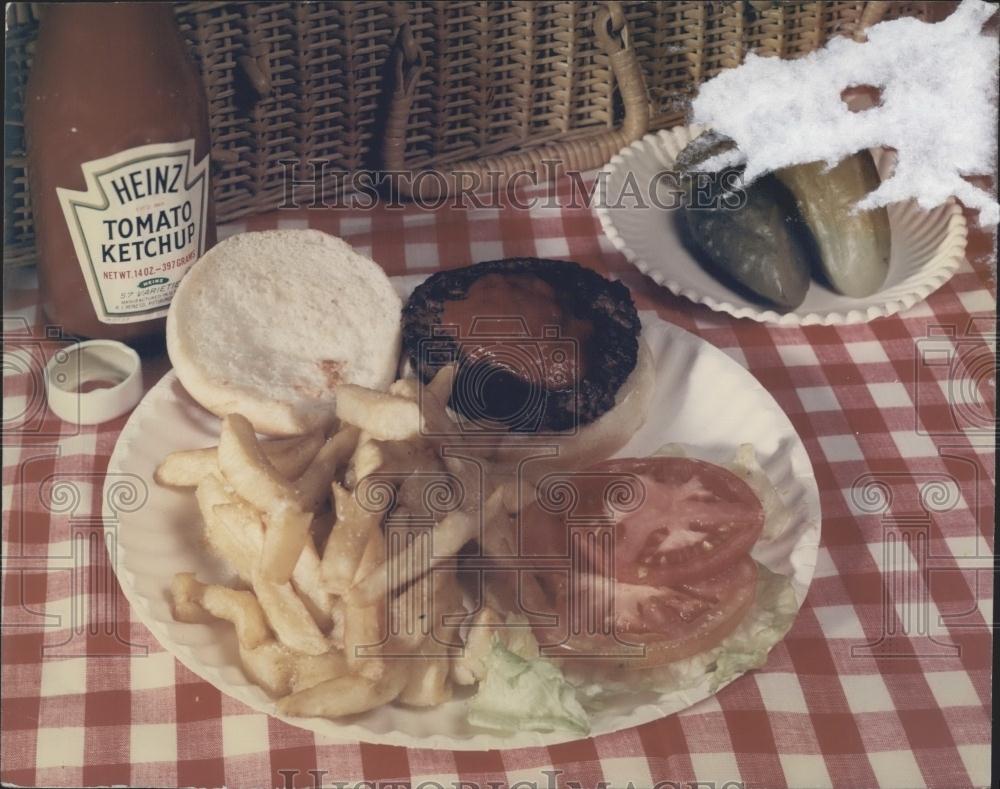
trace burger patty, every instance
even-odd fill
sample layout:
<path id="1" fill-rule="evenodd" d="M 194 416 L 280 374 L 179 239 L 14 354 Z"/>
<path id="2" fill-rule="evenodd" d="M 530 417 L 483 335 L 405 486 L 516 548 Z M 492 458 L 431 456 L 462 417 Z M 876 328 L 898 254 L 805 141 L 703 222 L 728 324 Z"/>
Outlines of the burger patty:
<path id="1" fill-rule="evenodd" d="M 427 384 L 446 363 L 459 362 L 449 406 L 468 420 L 496 422 L 515 432 L 558 432 L 591 422 L 615 406 L 615 395 L 637 364 L 639 319 L 628 288 L 574 262 L 531 258 L 514 258 L 484 262 L 468 267 L 436 273 L 415 289 L 403 311 L 402 344 L 420 379 Z M 579 373 L 553 386 L 553 375 L 525 376 L 485 355 L 478 358 L 466 351 L 474 341 L 441 319 L 448 303 L 467 299 L 471 287 L 485 275 L 502 275 L 520 283 L 541 280 L 557 303 L 553 308 L 566 314 L 574 327 L 585 326 L 584 339 L 576 343 Z M 555 347 L 565 338 L 526 336 L 503 340 L 510 345 L 541 346 L 534 358 L 550 359 L 559 354 Z M 495 336 L 487 340 L 496 345 Z"/>

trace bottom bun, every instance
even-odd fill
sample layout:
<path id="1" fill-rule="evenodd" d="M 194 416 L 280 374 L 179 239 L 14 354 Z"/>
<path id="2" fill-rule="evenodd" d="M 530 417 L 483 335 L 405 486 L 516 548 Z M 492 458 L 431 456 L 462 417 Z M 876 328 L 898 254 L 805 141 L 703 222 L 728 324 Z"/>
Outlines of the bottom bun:
<path id="1" fill-rule="evenodd" d="M 493 436 L 479 446 L 472 444 L 468 447 L 469 451 L 497 465 L 495 472 L 501 475 L 519 472 L 521 481 L 533 485 L 545 474 L 556 470 L 563 471 L 583 468 L 610 457 L 627 444 L 645 421 L 654 388 L 654 375 L 651 351 L 640 336 L 636 366 L 616 394 L 615 405 L 596 420 L 569 431 L 536 435 L 521 433 L 505 433 Z"/>

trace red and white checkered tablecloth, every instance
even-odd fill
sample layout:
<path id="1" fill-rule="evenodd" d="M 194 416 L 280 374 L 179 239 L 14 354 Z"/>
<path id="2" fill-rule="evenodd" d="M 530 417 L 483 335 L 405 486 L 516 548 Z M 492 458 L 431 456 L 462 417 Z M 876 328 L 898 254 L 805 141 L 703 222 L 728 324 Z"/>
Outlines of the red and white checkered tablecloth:
<path id="1" fill-rule="evenodd" d="M 609 245 L 590 209 L 552 208 L 315 210 L 273 213 L 228 226 L 224 232 L 274 227 L 314 227 L 342 236 L 394 274 L 432 271 L 500 257 L 527 255 L 572 259 L 619 277 L 631 287 L 640 309 L 648 309 L 713 343 L 754 374 L 785 409 L 805 443 L 819 482 L 825 523 L 815 580 L 790 634 L 772 651 L 766 666 L 678 715 L 621 732 L 547 748 L 461 753 L 361 744 L 336 744 L 258 713 L 225 696 L 177 663 L 131 615 L 109 565 L 100 520 L 103 472 L 125 418 L 94 428 L 72 428 L 45 411 L 40 364 L 63 340 L 45 333 L 31 272 L 11 273 L 4 287 L 2 781 L 24 785 L 341 786 L 505 787 L 688 786 L 693 781 L 773 787 L 982 787 L 990 784 L 991 646 L 994 498 L 995 286 L 993 239 L 971 224 L 970 259 L 946 286 L 902 315 L 850 327 L 777 328 L 731 318 L 672 296 L 632 269 Z M 151 387 L 168 366 L 163 358 L 145 361 L 146 385 Z"/>

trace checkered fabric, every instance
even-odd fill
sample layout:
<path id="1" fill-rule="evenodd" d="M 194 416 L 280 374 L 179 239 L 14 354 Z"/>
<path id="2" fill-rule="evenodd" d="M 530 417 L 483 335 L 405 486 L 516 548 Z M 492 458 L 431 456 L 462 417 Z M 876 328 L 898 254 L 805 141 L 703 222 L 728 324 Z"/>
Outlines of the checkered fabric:
<path id="1" fill-rule="evenodd" d="M 462 753 L 360 744 L 335 744 L 260 714 L 225 696 L 178 664 L 133 617 L 109 566 L 100 525 L 103 473 L 125 418 L 93 428 L 73 428 L 45 411 L 40 364 L 65 341 L 42 325 L 31 272 L 11 274 L 4 290 L 2 780 L 23 785 L 177 785 L 247 787 L 335 785 L 453 787 L 680 786 L 695 780 L 722 786 L 983 787 L 990 782 L 991 646 L 994 498 L 995 298 L 992 239 L 971 223 L 970 258 L 949 283 L 904 314 L 850 327 L 776 328 L 716 313 L 673 296 L 633 270 L 611 247 L 590 209 L 549 206 L 534 208 L 307 210 L 277 212 L 227 226 L 223 234 L 271 227 L 314 227 L 342 236 L 393 274 L 426 272 L 502 257 L 528 255 L 576 260 L 626 281 L 639 305 L 718 346 L 757 377 L 789 415 L 809 452 L 819 484 L 824 521 L 815 581 L 791 631 L 762 668 L 682 713 L 625 731 L 547 748 Z M 167 369 L 164 358 L 145 362 L 148 387 Z"/>

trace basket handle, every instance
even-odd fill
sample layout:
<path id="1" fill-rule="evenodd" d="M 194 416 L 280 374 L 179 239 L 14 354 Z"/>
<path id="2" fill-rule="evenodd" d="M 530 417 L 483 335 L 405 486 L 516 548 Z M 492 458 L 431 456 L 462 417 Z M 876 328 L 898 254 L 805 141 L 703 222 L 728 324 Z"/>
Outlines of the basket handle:
<path id="1" fill-rule="evenodd" d="M 411 183 L 399 183 L 399 190 L 404 196 L 435 200 L 455 193 L 457 172 L 473 174 L 474 183 L 483 184 L 487 173 L 495 172 L 508 179 L 513 173 L 526 172 L 545 177 L 550 173 L 546 163 L 559 160 L 564 170 L 589 170 L 603 165 L 622 148 L 645 134 L 649 125 L 649 106 L 643 73 L 631 40 L 629 28 L 621 3 L 612 1 L 607 3 L 597 11 L 594 24 L 595 36 L 606 53 L 623 101 L 624 117 L 621 128 L 610 131 L 604 130 L 573 140 L 545 144 L 528 150 L 453 163 L 450 172 L 442 172 L 443 178 L 420 178 L 418 172 Z M 392 97 L 387 115 L 382 150 L 384 170 L 399 171 L 405 169 L 406 130 L 417 86 L 425 68 L 425 58 L 413 36 L 408 21 L 399 15 L 400 22 Z"/>
<path id="2" fill-rule="evenodd" d="M 856 41 L 863 42 L 867 40 L 867 30 L 872 26 L 879 23 L 885 15 L 888 10 L 891 3 L 887 0 L 868 0 L 863 5 L 862 11 L 858 17 L 852 36 Z"/>

